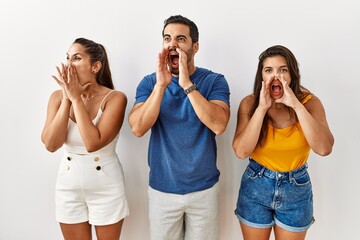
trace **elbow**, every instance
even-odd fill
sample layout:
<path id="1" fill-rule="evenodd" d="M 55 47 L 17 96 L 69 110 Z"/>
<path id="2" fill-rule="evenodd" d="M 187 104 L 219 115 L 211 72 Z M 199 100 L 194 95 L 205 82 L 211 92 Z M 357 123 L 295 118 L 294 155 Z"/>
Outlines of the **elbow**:
<path id="1" fill-rule="evenodd" d="M 97 151 L 101 149 L 102 147 L 96 144 L 87 144 L 89 145 L 85 145 L 87 152 L 92 153 Z"/>
<path id="2" fill-rule="evenodd" d="M 248 151 L 244 151 L 243 149 L 238 146 L 237 147 L 234 143 L 233 146 L 232 146 L 236 156 L 240 159 L 244 159 L 250 156 L 249 152 Z"/>
<path id="3" fill-rule="evenodd" d="M 57 143 L 55 142 L 57 141 L 54 141 L 46 137 L 46 136 L 43 132 L 41 136 L 41 141 L 42 141 L 47 151 L 51 152 L 52 153 L 58 150 L 62 145 L 63 144 Z"/>
<path id="4" fill-rule="evenodd" d="M 92 153 L 98 150 L 98 149 L 93 148 L 89 147 L 86 147 L 86 149 L 88 153 Z"/>
<path id="5" fill-rule="evenodd" d="M 132 129 L 132 132 L 135 136 L 139 138 L 143 136 L 145 133 L 134 129 L 133 131 Z"/>
<path id="6" fill-rule="evenodd" d="M 131 126 L 131 130 L 133 134 L 137 137 L 142 137 L 146 132 L 144 131 L 140 128 L 135 126 Z"/>
<path id="7" fill-rule="evenodd" d="M 325 156 L 329 155 L 332 151 L 332 145 L 328 146 L 325 146 L 320 149 L 319 149 L 315 151 L 314 152 L 319 155 L 321 156 Z"/>
<path id="8" fill-rule="evenodd" d="M 145 133 L 147 131 L 143 131 L 140 127 L 138 123 L 137 125 L 135 122 L 134 123 L 130 117 L 129 118 L 129 123 L 132 133 L 137 137 L 142 137 Z"/>
<path id="9" fill-rule="evenodd" d="M 56 152 L 61 146 L 60 147 L 52 144 L 46 144 L 45 142 L 45 146 L 46 150 L 52 153 Z"/>
<path id="10" fill-rule="evenodd" d="M 332 151 L 334 143 L 334 138 L 329 139 L 331 140 L 325 142 L 315 150 L 316 149 L 312 150 L 317 154 L 321 156 L 325 156 L 329 155 Z"/>
<path id="11" fill-rule="evenodd" d="M 247 152 L 240 151 L 236 151 L 235 149 L 235 155 L 240 159 L 244 159 L 250 156 Z"/>
<path id="12" fill-rule="evenodd" d="M 217 135 L 220 135 L 225 132 L 225 131 L 227 127 L 227 123 L 225 124 L 220 124 L 216 125 L 214 129 L 211 130 Z"/>
<path id="13" fill-rule="evenodd" d="M 217 135 L 220 135 L 225 132 L 226 128 L 227 127 L 220 127 L 216 129 L 215 128 L 213 132 Z"/>

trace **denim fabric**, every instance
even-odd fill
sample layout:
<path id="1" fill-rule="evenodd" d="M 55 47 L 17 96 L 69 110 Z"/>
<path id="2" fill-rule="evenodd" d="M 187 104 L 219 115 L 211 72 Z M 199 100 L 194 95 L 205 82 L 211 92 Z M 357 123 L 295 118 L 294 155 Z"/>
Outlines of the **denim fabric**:
<path id="1" fill-rule="evenodd" d="M 237 207 L 235 213 L 241 222 L 251 227 L 260 228 L 270 228 L 275 224 L 283 228 L 288 231 L 295 232 L 302 232 L 307 230 L 314 221 L 313 214 L 313 199 L 311 182 L 310 177 L 307 171 L 307 163 L 299 168 L 289 172 L 276 172 L 268 169 L 262 166 L 250 158 L 249 164 L 243 175 L 239 192 Z"/>

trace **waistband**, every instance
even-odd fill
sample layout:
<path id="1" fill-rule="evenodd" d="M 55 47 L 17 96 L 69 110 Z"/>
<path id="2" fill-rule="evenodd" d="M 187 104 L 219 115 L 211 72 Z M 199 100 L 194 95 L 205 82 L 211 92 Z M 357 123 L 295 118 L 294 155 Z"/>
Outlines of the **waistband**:
<path id="1" fill-rule="evenodd" d="M 279 172 L 268 169 L 265 167 L 261 165 L 254 160 L 250 158 L 249 159 L 249 166 L 260 176 L 265 176 L 272 179 L 278 179 L 280 178 L 285 179 L 289 179 L 296 178 L 302 175 L 307 172 L 308 164 L 306 163 L 302 166 L 298 168 L 288 172 Z"/>
<path id="2" fill-rule="evenodd" d="M 102 157 L 117 156 L 116 152 L 111 150 L 112 151 L 100 151 L 91 153 L 83 154 L 79 154 L 70 152 L 65 150 L 64 152 L 64 156 L 67 157 L 87 158 L 92 158 L 97 157 L 101 158 Z"/>

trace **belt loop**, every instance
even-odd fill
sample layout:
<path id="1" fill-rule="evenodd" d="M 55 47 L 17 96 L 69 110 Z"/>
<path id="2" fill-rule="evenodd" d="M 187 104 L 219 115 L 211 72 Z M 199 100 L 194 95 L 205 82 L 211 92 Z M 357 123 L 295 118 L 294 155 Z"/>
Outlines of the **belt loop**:
<path id="1" fill-rule="evenodd" d="M 293 171 L 290 171 L 289 174 L 289 180 L 291 183 L 294 182 Z"/>
<path id="2" fill-rule="evenodd" d="M 261 167 L 263 168 L 259 171 L 258 176 L 261 177 L 263 176 L 265 169 L 265 167 Z"/>

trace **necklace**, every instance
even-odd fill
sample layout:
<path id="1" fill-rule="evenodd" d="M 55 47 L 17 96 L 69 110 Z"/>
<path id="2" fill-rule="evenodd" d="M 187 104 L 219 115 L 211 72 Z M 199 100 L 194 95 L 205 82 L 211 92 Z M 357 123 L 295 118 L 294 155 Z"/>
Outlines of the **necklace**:
<path id="1" fill-rule="evenodd" d="M 81 93 L 81 97 L 88 101 L 92 99 L 95 95 L 93 93 L 92 95 L 88 97 L 84 97 L 83 93 L 82 95 Z"/>

